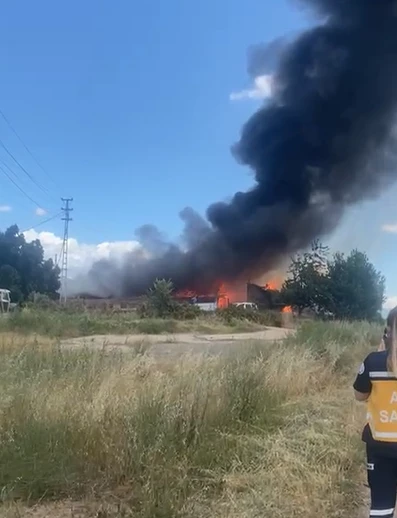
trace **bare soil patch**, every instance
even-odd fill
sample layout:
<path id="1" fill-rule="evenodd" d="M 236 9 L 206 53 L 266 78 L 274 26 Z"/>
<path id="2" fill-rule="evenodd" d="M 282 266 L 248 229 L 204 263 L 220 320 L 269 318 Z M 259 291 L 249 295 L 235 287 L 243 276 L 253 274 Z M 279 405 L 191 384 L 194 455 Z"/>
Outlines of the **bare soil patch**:
<path id="1" fill-rule="evenodd" d="M 282 340 L 294 333 L 295 330 L 269 327 L 261 331 L 230 334 L 204 334 L 186 333 L 151 335 L 138 334 L 124 335 L 98 335 L 62 340 L 61 345 L 66 348 L 76 348 L 87 347 L 95 349 L 117 350 L 123 352 L 130 352 L 137 349 L 143 352 L 157 356 L 177 356 L 194 353 L 215 355 L 226 353 L 242 342 L 251 341 L 277 341 Z"/>

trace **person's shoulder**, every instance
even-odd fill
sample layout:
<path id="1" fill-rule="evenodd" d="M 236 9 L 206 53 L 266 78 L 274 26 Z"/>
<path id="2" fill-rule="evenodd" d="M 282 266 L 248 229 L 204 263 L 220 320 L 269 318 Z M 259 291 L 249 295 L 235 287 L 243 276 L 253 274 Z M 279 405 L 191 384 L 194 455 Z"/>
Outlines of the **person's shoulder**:
<path id="1" fill-rule="evenodd" d="M 375 361 L 380 359 L 387 358 L 388 353 L 387 350 L 383 350 L 381 351 L 374 351 L 368 354 L 367 359 L 370 360 L 375 360 Z"/>
<path id="2" fill-rule="evenodd" d="M 369 354 L 364 361 L 364 364 L 369 368 L 373 367 L 373 368 L 377 367 L 377 368 L 385 366 L 387 362 L 387 358 L 388 354 L 387 351 L 374 351 Z"/>

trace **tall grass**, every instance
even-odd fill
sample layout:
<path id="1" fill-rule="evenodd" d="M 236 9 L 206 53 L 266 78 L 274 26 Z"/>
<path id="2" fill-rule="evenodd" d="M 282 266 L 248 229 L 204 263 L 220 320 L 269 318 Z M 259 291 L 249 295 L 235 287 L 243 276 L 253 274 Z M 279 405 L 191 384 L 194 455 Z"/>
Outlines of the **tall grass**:
<path id="1" fill-rule="evenodd" d="M 219 314 L 205 314 L 192 320 L 180 320 L 169 318 L 165 319 L 155 318 L 139 318 L 134 312 L 128 313 L 108 313 L 104 312 L 60 310 L 56 311 L 27 308 L 19 312 L 13 313 L 4 318 L 0 318 L 0 332 L 13 331 L 27 334 L 36 333 L 44 336 L 59 337 L 73 337 L 106 334 L 155 334 L 185 332 L 197 332 L 220 333 L 243 331 L 252 331 L 263 329 L 263 323 L 255 322 L 245 319 L 241 315 L 228 318 L 224 318 Z M 263 320 L 268 326 L 272 321 L 272 317 L 264 316 Z"/>
<path id="2" fill-rule="evenodd" d="M 356 366 L 371 348 L 380 330 L 363 325 L 312 324 L 303 328 L 285 344 L 244 343 L 239 352 L 227 357 L 184 356 L 178 361 L 131 355 L 88 350 L 64 350 L 46 340 L 4 335 L 0 344 L 0 495 L 9 514 L 25 503 L 50 502 L 54 500 L 82 502 L 88 517 L 93 505 L 101 516 L 132 516 L 141 518 L 206 517 L 337 517 L 347 516 L 361 501 L 361 490 L 359 474 L 359 418 L 351 399 L 349 386 Z M 14 502 L 20 502 L 18 507 L 8 507 Z"/>

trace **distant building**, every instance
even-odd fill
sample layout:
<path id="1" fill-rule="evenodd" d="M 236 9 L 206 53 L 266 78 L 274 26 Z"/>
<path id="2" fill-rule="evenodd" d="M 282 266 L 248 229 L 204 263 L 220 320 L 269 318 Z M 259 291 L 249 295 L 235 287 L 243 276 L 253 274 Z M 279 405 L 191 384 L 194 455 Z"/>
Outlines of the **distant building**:
<path id="1" fill-rule="evenodd" d="M 268 289 L 266 287 L 262 287 L 252 283 L 247 283 L 247 301 L 257 304 L 260 309 L 273 309 L 280 310 L 286 305 L 281 301 L 280 292 L 276 290 Z"/>

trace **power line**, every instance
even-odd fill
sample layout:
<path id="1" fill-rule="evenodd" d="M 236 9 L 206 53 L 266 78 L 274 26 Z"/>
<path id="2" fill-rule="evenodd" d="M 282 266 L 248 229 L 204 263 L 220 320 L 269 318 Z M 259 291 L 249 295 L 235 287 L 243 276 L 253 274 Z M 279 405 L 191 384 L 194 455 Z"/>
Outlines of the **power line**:
<path id="1" fill-rule="evenodd" d="M 13 182 L 15 186 L 17 180 L 18 182 L 20 179 L 16 173 L 5 161 L 0 158 L 0 163 L 4 165 L 3 166 L 7 168 L 9 172 L 13 175 L 16 180 L 14 181 Z M 42 208 L 46 210 L 46 212 L 50 212 L 42 205 L 39 205 L 37 202 L 33 202 L 40 208 Z M 30 197 L 24 192 L 25 195 L 28 196 L 31 201 L 33 201 L 31 197 Z M 18 185 L 17 186 L 19 190 L 22 190 Z"/>
<path id="2" fill-rule="evenodd" d="M 18 139 L 28 153 L 38 166 L 57 187 L 60 188 L 60 186 L 49 173 L 42 165 L 28 147 L 17 132 L 9 120 L 5 115 L 1 109 L 0 110 L 0 114 L 11 130 Z"/>
<path id="3" fill-rule="evenodd" d="M 34 204 L 39 208 L 42 208 L 42 206 L 35 200 L 29 195 L 25 192 L 23 188 L 18 185 L 17 183 L 1 165 L 0 168 L 0 169 L 4 174 L 17 188 L 20 192 Z"/>
<path id="4" fill-rule="evenodd" d="M 6 167 L 11 174 L 17 179 L 15 180 L 19 180 L 19 178 L 17 174 L 15 172 L 5 161 L 0 158 L 0 163 L 2 163 L 4 167 Z"/>
<path id="5" fill-rule="evenodd" d="M 61 287 L 62 285 L 61 300 L 66 304 L 67 296 L 68 256 L 69 232 L 69 222 L 72 221 L 70 214 L 73 210 L 70 206 L 70 203 L 73 202 L 73 198 L 60 198 L 66 204 L 61 209 L 65 216 L 61 219 L 65 222 L 64 226 L 64 230 L 62 250 L 61 275 Z"/>
<path id="6" fill-rule="evenodd" d="M 8 149 L 5 145 L 2 140 L 0 140 L 0 144 L 4 149 L 6 152 L 19 167 L 25 174 L 42 192 L 48 196 L 50 196 L 48 190 L 44 188 L 41 184 L 37 182 L 33 176 L 25 169 L 15 157 Z"/>
<path id="7" fill-rule="evenodd" d="M 30 227 L 23 231 L 21 232 L 23 233 L 29 230 L 33 230 L 40 226 L 53 220 L 59 217 L 62 213 L 63 212 L 60 212 L 52 216 L 41 221 L 35 225 Z"/>

